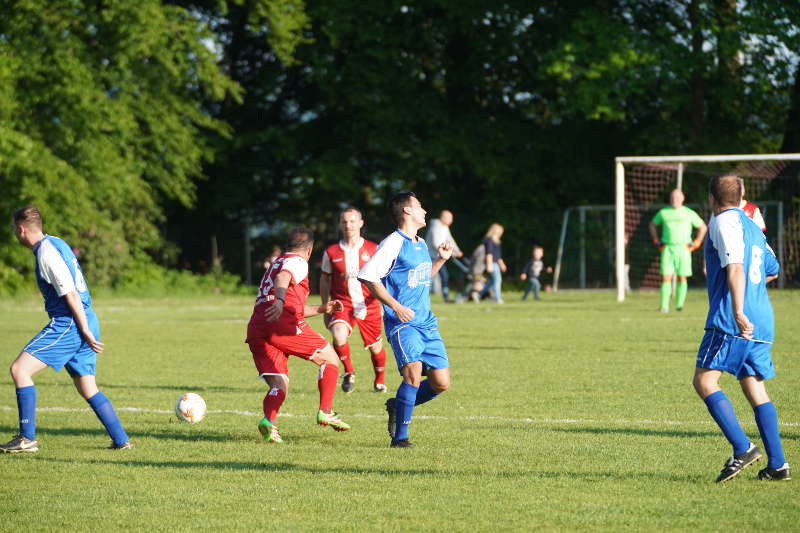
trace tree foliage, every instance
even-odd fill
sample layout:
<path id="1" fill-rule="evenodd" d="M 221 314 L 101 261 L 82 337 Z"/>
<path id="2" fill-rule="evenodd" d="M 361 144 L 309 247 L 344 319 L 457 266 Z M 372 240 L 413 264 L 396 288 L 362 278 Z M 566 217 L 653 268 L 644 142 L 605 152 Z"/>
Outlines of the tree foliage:
<path id="1" fill-rule="evenodd" d="M 214 35 L 207 24 L 190 10 L 155 0 L 127 1 L 24 0 L 0 2 L 0 161 L 0 211 L 10 214 L 14 208 L 31 202 L 43 209 L 47 231 L 65 237 L 79 252 L 82 264 L 96 283 L 108 284 L 149 256 L 163 257 L 170 250 L 157 225 L 164 220 L 162 202 L 169 201 L 188 207 L 196 201 L 196 180 L 215 154 L 209 135 L 230 136 L 230 127 L 209 111 L 208 105 L 222 101 L 241 102 L 242 89 L 219 68 Z M 12 244 L 13 236 L 7 231 L 0 234 L 0 283 L 15 284 L 31 262 L 26 250 Z M 286 55 L 294 44 L 297 27 L 281 26 L 272 42 Z M 281 22 L 280 3 L 252 2 L 263 18 Z"/>

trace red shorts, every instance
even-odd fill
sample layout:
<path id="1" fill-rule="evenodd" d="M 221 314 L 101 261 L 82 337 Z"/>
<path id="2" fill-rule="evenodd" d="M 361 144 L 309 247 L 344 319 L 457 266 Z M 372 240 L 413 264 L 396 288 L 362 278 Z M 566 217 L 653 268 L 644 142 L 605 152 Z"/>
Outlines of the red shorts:
<path id="1" fill-rule="evenodd" d="M 337 323 L 344 324 L 348 329 L 348 337 L 353 332 L 354 324 L 358 326 L 365 348 L 375 345 L 381 341 L 382 321 L 382 308 L 379 306 L 370 306 L 364 319 L 356 318 L 353 307 L 346 307 L 341 311 L 336 311 L 326 324 L 330 330 Z"/>
<path id="2" fill-rule="evenodd" d="M 288 327 L 285 323 L 268 328 L 250 325 L 248 329 L 247 343 L 250 348 L 255 365 L 261 378 L 268 375 L 279 375 L 288 376 L 288 356 L 293 355 L 306 360 L 329 345 L 327 340 L 303 321 Z"/>

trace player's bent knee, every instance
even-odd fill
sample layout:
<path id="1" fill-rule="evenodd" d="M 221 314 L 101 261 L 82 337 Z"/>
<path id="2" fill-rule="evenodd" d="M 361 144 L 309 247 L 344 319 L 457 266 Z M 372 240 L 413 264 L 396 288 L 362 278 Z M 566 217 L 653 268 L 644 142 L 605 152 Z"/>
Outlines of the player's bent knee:
<path id="1" fill-rule="evenodd" d="M 316 352 L 310 359 L 313 362 L 319 365 L 328 364 L 339 365 L 339 359 L 336 353 L 332 347 L 329 345 L 323 349 Z"/>

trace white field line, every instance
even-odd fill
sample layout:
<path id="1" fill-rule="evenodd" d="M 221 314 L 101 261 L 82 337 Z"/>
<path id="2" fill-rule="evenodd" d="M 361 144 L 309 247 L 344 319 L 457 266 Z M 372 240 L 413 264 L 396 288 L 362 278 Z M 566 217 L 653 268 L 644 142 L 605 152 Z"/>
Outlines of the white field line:
<path id="1" fill-rule="evenodd" d="M 679 426 L 706 425 L 711 425 L 715 423 L 709 420 L 695 421 L 667 420 L 641 419 L 610 419 L 588 418 L 575 419 L 567 418 L 517 418 L 494 416 L 463 416 L 459 417 L 415 415 L 414 419 L 418 420 L 473 421 L 492 421 L 525 424 L 529 423 L 546 424 L 587 424 L 600 423 L 626 426 L 645 425 Z M 150 414 L 174 414 L 174 410 L 140 408 L 134 407 L 120 407 L 115 410 L 122 412 L 132 412 Z M 263 413 L 259 412 L 239 410 L 208 410 L 206 414 L 216 414 L 235 415 L 251 417 L 263 417 Z M 42 407 L 44 408 L 37 408 L 37 412 L 91 412 L 91 408 Z M 345 418 L 384 419 L 386 415 L 380 415 L 361 413 L 348 413 Z M 305 414 L 279 413 L 279 417 L 305 417 L 310 415 Z M 779 426 L 792 427 L 800 427 L 800 422 L 780 422 Z M 16 411 L 17 407 L 7 406 L 0 406 L 0 411 Z M 741 421 L 746 425 L 755 425 L 755 422 Z"/>

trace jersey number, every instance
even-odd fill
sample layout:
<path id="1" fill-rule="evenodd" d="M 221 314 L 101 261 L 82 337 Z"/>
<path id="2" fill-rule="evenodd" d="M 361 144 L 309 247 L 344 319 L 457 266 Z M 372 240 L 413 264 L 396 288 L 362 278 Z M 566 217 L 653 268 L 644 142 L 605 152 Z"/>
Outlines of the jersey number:
<path id="1" fill-rule="evenodd" d="M 759 247 L 753 244 L 751 254 L 751 260 L 748 273 L 751 283 L 756 284 L 760 284 L 762 277 L 761 269 L 763 250 Z"/>

